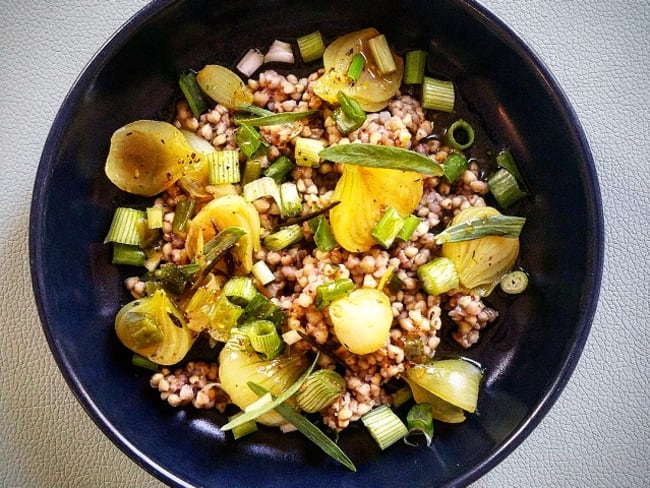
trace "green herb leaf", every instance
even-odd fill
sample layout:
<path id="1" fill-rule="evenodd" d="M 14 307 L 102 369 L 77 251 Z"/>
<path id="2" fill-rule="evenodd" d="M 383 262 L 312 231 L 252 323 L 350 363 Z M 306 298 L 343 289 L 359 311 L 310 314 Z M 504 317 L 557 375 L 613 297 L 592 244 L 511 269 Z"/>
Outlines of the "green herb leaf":
<path id="1" fill-rule="evenodd" d="M 455 225 L 449 227 L 435 236 L 435 243 L 440 244 L 451 242 L 458 242 L 476 239 L 487 236 L 500 236 L 510 238 L 515 238 L 519 236 L 526 220 L 524 217 L 511 216 L 505 215 L 494 215 L 487 217 L 474 219 Z"/>
<path id="2" fill-rule="evenodd" d="M 317 110 L 308 110 L 310 111 L 296 112 L 291 112 L 275 113 L 272 115 L 267 115 L 251 118 L 236 118 L 235 122 L 239 124 L 246 124 L 253 127 L 257 127 L 291 123 L 308 117 L 318 112 Z"/>

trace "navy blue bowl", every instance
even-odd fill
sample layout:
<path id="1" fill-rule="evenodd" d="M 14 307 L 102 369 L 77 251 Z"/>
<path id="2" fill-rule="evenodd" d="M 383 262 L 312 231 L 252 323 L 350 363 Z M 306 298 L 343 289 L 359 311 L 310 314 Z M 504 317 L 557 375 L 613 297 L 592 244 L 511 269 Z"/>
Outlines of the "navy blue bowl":
<path id="1" fill-rule="evenodd" d="M 588 334 L 597 302 L 603 257 L 603 223 L 598 185 L 587 141 L 565 96 L 543 64 L 509 28 L 478 4 L 457 0 L 358 0 L 354 2 L 290 0 L 252 1 L 155 1 L 130 20 L 93 59 L 64 100 L 46 143 L 35 182 L 30 227 L 30 248 L 33 285 L 44 330 L 57 363 L 82 405 L 107 436 L 146 470 L 173 486 L 285 486 L 289 479 L 292 486 L 462 486 L 480 477 L 504 458 L 532 431 L 556 400 L 575 367 Z M 130 201 L 104 177 L 103 166 L 113 130 L 131 121 L 144 118 L 169 119 L 177 93 L 177 74 L 212 62 L 232 65 L 248 47 L 266 45 L 275 38 L 291 39 L 319 28 L 327 39 L 366 26 L 378 27 L 400 49 L 423 47 L 434 53 L 429 68 L 454 80 L 470 111 L 482 122 L 494 144 L 510 146 L 535 194 L 520 210 L 528 219 L 522 239 L 521 265 L 533 276 L 530 290 L 508 306 L 500 321 L 484 333 L 482 342 L 469 353 L 488 370 L 478 405 L 480 413 L 458 426 L 439 425 L 432 447 L 415 449 L 399 444 L 382 453 L 360 428 L 345 432 L 340 441 L 360 470 L 356 473 L 347 471 L 310 446 L 299 434 L 283 435 L 268 429 L 236 442 L 219 430 L 225 419 L 216 413 L 171 409 L 147 385 L 147 375 L 130 366 L 130 356 L 115 338 L 112 321 L 119 306 L 127 301 L 120 270 L 111 265 L 107 249 L 102 243 L 115 206 Z"/>

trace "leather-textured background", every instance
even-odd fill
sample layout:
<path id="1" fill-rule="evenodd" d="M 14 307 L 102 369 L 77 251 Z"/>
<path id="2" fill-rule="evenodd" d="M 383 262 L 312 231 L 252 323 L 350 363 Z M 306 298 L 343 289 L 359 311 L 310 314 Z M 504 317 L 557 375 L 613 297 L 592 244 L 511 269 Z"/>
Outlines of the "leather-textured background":
<path id="1" fill-rule="evenodd" d="M 532 435 L 509 457 L 473 487 L 649 487 L 650 435 L 649 429 L 650 387 L 647 349 L 649 341 L 650 225 L 650 200 L 648 196 L 650 112 L 650 2 L 646 0 L 607 1 L 603 0 L 482 0 L 486 5 L 524 38 L 548 66 L 571 100 L 590 141 L 601 183 L 607 233 L 604 278 L 599 305 L 591 333 L 578 367 L 559 400 Z M 33 181 L 44 140 L 61 101 L 86 63 L 118 27 L 147 2 L 143 0 L 59 0 L 55 2 L 0 0 L 0 202 L 0 387 L 0 487 L 68 487 L 121 486 L 153 487 L 162 485 L 113 446 L 86 415 L 66 385 L 48 349 L 34 305 L 28 262 L 28 221 Z"/>

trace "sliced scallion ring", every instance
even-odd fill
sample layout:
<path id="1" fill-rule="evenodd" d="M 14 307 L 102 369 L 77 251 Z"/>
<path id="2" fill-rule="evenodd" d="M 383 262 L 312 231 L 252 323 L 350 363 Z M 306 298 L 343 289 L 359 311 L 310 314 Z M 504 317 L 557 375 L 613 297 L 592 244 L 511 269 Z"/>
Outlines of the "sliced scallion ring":
<path id="1" fill-rule="evenodd" d="M 515 270 L 508 273 L 501 279 L 500 284 L 501 289 L 506 293 L 511 294 L 520 294 L 527 289 L 529 280 L 528 275 L 524 271 L 520 270 Z"/>

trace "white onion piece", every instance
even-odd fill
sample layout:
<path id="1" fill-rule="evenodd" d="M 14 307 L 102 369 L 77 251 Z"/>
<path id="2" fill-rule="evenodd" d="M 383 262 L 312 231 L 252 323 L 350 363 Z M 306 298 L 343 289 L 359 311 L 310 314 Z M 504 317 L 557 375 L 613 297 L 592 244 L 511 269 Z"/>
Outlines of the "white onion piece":
<path id="1" fill-rule="evenodd" d="M 274 62 L 287 63 L 293 64 L 295 60 L 291 44 L 279 40 L 275 40 L 270 46 L 268 51 L 264 57 L 264 63 Z"/>
<path id="2" fill-rule="evenodd" d="M 259 51 L 255 49 L 249 49 L 248 51 L 240 61 L 237 65 L 237 69 L 243 74 L 249 78 L 264 62 L 264 55 Z"/>

